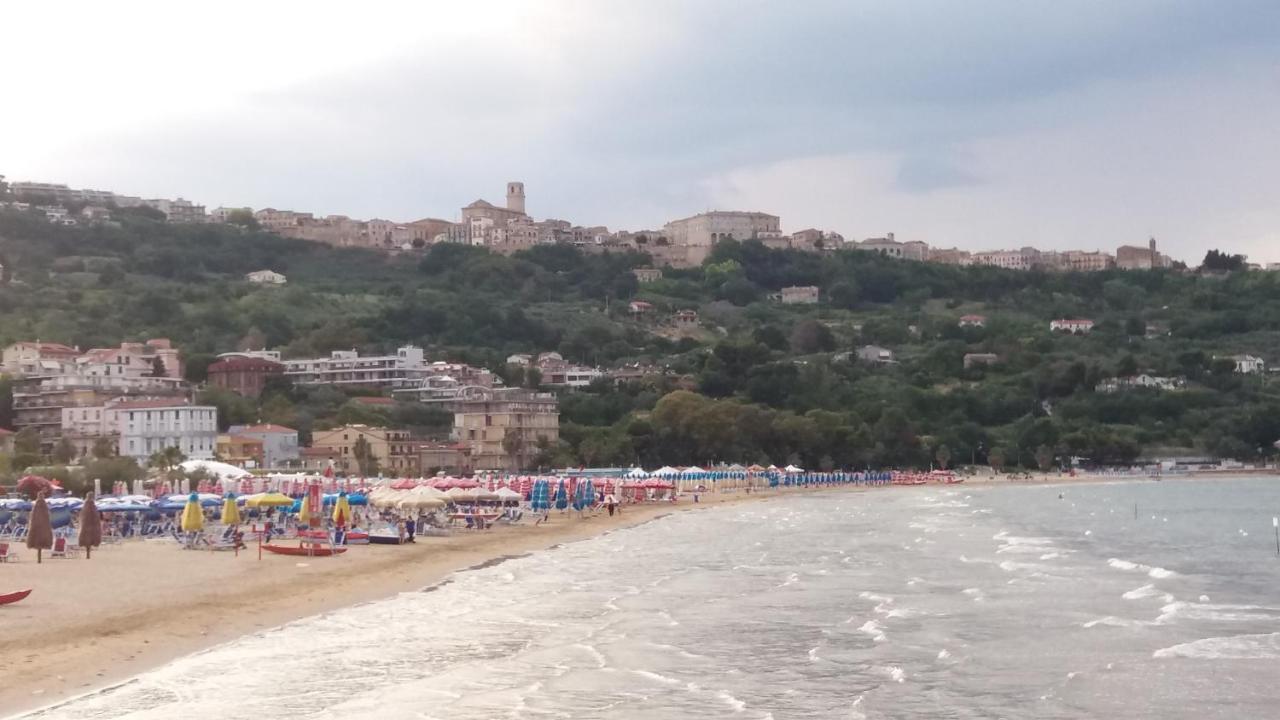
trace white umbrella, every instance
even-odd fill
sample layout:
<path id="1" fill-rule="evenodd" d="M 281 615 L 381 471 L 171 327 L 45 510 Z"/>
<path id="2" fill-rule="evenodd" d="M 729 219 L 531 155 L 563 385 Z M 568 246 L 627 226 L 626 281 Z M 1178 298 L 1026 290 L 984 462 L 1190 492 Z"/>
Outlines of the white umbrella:
<path id="1" fill-rule="evenodd" d="M 184 472 L 192 472 L 196 470 L 202 470 L 220 480 L 238 480 L 252 474 L 241 468 L 225 463 L 207 460 L 188 460 L 179 465 Z M 189 477 L 186 484 L 189 493 Z"/>

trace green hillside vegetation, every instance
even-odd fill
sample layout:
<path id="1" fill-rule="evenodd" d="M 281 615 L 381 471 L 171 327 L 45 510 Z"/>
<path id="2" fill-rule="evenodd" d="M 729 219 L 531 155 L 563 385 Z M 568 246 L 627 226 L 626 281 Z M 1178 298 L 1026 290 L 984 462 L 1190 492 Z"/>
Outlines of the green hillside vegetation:
<path id="1" fill-rule="evenodd" d="M 1232 271 L 1232 255 L 1213 253 L 1214 273 L 1167 271 L 1043 273 L 904 262 L 850 250 L 826 255 L 768 249 L 756 242 L 722 242 L 701 268 L 667 271 L 661 281 L 640 286 L 629 270 L 649 264 L 646 256 L 631 253 L 585 254 L 567 246 L 539 247 L 507 258 L 462 245 L 436 245 L 423 252 L 390 256 L 366 250 L 332 248 L 234 226 L 172 226 L 141 213 L 119 211 L 114 225 L 56 227 L 33 214 L 0 211 L 0 260 L 6 268 L 0 295 L 0 343 L 36 338 L 88 347 L 156 336 L 174 339 L 188 357 L 188 375 L 198 382 L 214 353 L 245 347 L 275 347 L 294 357 L 352 348 L 371 353 L 414 342 L 434 356 L 489 366 L 515 385 L 538 381 L 503 365 L 509 353 L 557 350 L 571 361 L 603 365 L 636 362 L 669 367 L 668 377 L 620 386 L 604 383 L 562 396 L 562 444 L 540 449 L 538 464 L 668 464 L 722 461 L 795 462 L 810 467 L 919 466 L 976 462 L 1013 467 L 1055 464 L 1072 455 L 1097 463 L 1126 463 L 1155 451 L 1250 459 L 1274 453 L 1280 434 L 1280 390 L 1264 376 L 1238 376 L 1221 357 L 1241 353 L 1280 358 L 1280 273 Z M 210 391 L 226 423 L 262 419 L 308 429 L 356 420 L 409 426 L 428 436 L 447 433 L 448 415 L 403 403 L 387 410 L 360 405 L 339 391 L 272 387 L 260 403 Z M 1095 393 L 1099 380 L 1138 373 L 1186 377 L 1184 390 Z M 792 285 L 818 285 L 822 304 L 781 306 L 767 294 Z M 679 340 L 664 320 L 679 309 L 697 309 L 704 329 Z M 1091 318 L 1098 324 L 1089 336 L 1054 335 L 1047 323 L 1063 316 Z M 897 355 L 893 365 L 871 366 L 845 354 L 868 343 L 886 347 Z M 273 269 L 289 276 L 284 287 L 247 284 L 245 272 Z M 965 370 L 964 354 L 997 353 L 999 364 Z M 968 312 L 987 316 L 986 328 L 959 328 L 956 320 Z M 626 305 L 635 298 L 656 306 L 648 316 L 633 317 Z M 698 392 L 676 390 L 679 375 Z"/>

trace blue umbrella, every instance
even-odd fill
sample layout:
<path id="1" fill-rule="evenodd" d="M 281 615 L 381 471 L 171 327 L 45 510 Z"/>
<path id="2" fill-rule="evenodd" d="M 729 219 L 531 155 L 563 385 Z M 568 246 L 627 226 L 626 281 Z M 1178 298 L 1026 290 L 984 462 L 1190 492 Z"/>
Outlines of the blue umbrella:
<path id="1" fill-rule="evenodd" d="M 126 504 L 108 504 L 97 507 L 97 510 L 102 513 L 125 512 L 140 512 L 152 510 L 152 505 L 146 505 L 131 503 Z"/>
<path id="2" fill-rule="evenodd" d="M 566 487 L 564 479 L 561 479 L 559 485 L 555 505 L 556 509 L 563 510 L 567 508 L 569 504 Z"/>
<path id="3" fill-rule="evenodd" d="M 538 480 L 534 485 L 531 495 L 531 509 L 535 512 L 545 512 L 550 509 L 549 484 L 547 480 Z"/>

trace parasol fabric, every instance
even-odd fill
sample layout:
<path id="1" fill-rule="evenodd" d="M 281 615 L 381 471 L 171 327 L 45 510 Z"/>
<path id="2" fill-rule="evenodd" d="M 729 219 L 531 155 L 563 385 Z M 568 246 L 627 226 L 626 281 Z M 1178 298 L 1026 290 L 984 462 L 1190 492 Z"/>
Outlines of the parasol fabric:
<path id="1" fill-rule="evenodd" d="M 228 493 L 224 499 L 222 513 L 222 520 L 223 524 L 232 526 L 240 524 L 242 520 L 236 498 L 235 493 Z"/>
<path id="2" fill-rule="evenodd" d="M 204 517 L 199 495 L 195 493 L 191 493 L 181 515 L 180 527 L 183 532 L 198 532 L 202 530 L 204 526 Z"/>
<path id="3" fill-rule="evenodd" d="M 84 503 L 81 507 L 77 544 L 86 550 L 86 560 L 91 558 L 92 548 L 100 546 L 102 541 L 101 519 L 96 506 L 94 493 L 89 493 L 86 497 Z"/>
<path id="4" fill-rule="evenodd" d="M 28 523 L 28 533 L 26 541 L 26 548 L 37 550 L 37 562 L 42 563 L 42 551 L 53 548 L 53 533 L 49 509 L 43 492 L 39 492 L 30 512 Z"/>

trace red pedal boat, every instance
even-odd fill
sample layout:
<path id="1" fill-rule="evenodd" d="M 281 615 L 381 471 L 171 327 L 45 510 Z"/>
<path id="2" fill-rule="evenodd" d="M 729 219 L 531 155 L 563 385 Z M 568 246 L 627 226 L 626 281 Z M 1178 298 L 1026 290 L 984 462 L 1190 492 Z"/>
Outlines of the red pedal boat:
<path id="1" fill-rule="evenodd" d="M 265 544 L 261 546 L 266 551 L 278 554 L 292 556 L 315 557 L 326 557 L 341 554 L 348 550 L 344 547 L 310 546 L 285 546 Z"/>
<path id="2" fill-rule="evenodd" d="M 33 591 L 30 589 L 26 589 L 6 594 L 0 595 L 0 605 L 5 605 L 15 603 L 24 599 Z"/>

